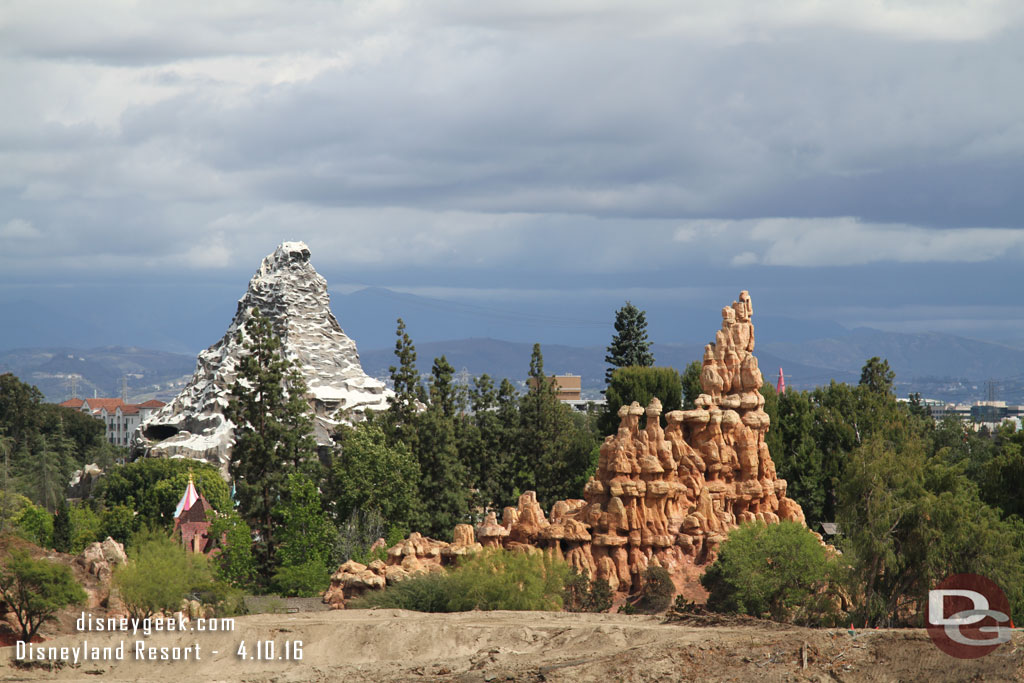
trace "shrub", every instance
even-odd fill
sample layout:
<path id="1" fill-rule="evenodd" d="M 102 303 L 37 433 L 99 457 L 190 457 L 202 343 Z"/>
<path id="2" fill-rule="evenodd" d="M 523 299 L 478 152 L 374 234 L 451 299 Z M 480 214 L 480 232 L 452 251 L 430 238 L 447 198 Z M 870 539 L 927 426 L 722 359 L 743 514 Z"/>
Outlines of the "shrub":
<path id="1" fill-rule="evenodd" d="M 448 612 L 478 610 L 561 610 L 565 583 L 570 576 L 570 568 L 563 562 L 554 560 L 541 553 L 525 553 L 500 550 L 487 550 L 466 558 L 453 571 L 410 578 L 379 593 L 370 594 L 351 603 L 351 607 L 386 607 L 433 612 Z"/>
<path id="2" fill-rule="evenodd" d="M 45 548 L 50 548 L 52 544 L 53 528 L 53 517 L 43 508 L 30 503 L 21 510 L 15 520 L 16 530 L 18 535 L 36 545 Z"/>
<path id="3" fill-rule="evenodd" d="M 835 565 L 817 539 L 806 527 L 792 521 L 783 521 L 777 524 L 748 523 L 732 531 L 721 547 L 718 558 L 701 577 L 701 584 L 709 591 L 708 608 L 715 611 L 739 613 L 799 623 L 819 622 L 827 610 L 828 596 L 823 593 L 829 578 L 835 571 Z"/>
<path id="4" fill-rule="evenodd" d="M 643 583 L 641 591 L 641 598 L 638 606 L 645 612 L 655 613 L 665 611 L 669 606 L 675 591 L 675 586 L 668 571 L 661 566 L 651 566 L 643 572 Z"/>
<path id="5" fill-rule="evenodd" d="M 312 597 L 326 590 L 330 582 L 330 576 L 322 561 L 314 559 L 301 564 L 287 565 L 281 566 L 274 575 L 272 581 L 273 588 L 284 596 L 305 597 Z"/>
<path id="6" fill-rule="evenodd" d="M 605 612 L 611 607 L 613 598 L 610 586 L 606 580 L 602 579 L 590 581 L 588 574 L 579 574 L 574 567 L 566 581 L 563 596 L 564 610 L 571 612 Z"/>
<path id="7" fill-rule="evenodd" d="M 114 575 L 114 582 L 127 609 L 133 618 L 145 618 L 159 612 L 172 612 L 178 609 L 182 600 L 191 593 L 208 590 L 213 582 L 207 557 L 185 552 L 181 546 L 159 531 L 142 531 L 133 536 L 133 544 L 129 551 L 129 562 L 117 568 Z"/>

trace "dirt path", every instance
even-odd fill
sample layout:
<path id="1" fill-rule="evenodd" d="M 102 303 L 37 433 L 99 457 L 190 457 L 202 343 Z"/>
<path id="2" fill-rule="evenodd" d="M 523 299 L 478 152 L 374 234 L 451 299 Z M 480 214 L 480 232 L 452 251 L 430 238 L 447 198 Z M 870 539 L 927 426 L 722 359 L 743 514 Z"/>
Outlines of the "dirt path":
<path id="1" fill-rule="evenodd" d="M 921 630 L 866 631 L 812 630 L 765 623 L 707 626 L 663 622 L 657 617 L 602 614 L 479 612 L 444 615 L 385 610 L 247 616 L 239 618 L 232 633 L 154 633 L 150 635 L 79 633 L 48 640 L 44 647 L 80 647 L 86 639 L 90 648 L 124 646 L 125 661 L 91 661 L 59 667 L 51 672 L 40 666 L 18 667 L 11 660 L 15 648 L 5 648 L 0 661 L 0 680 L 209 681 L 239 682 L 360 681 L 695 681 L 1001 681 L 1024 680 L 1024 634 L 1016 632 L 1013 640 L 986 657 L 971 661 L 956 660 L 940 653 Z M 136 641 L 145 641 L 145 647 L 179 648 L 178 654 L 192 653 L 187 662 L 136 660 Z M 274 659 L 257 659 L 256 641 L 274 641 Z M 286 652 L 294 657 L 298 640 L 301 644 L 301 661 L 284 659 Z M 248 660 L 236 655 L 240 642 L 245 641 Z M 193 648 L 198 644 L 200 659 L 195 662 Z"/>

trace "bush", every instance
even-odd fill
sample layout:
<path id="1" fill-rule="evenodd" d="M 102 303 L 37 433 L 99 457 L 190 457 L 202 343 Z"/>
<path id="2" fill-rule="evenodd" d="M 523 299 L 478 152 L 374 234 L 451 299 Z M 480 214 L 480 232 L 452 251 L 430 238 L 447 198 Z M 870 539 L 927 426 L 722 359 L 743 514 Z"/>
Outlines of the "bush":
<path id="1" fill-rule="evenodd" d="M 43 508 L 30 503 L 19 512 L 15 520 L 17 534 L 26 540 L 46 549 L 52 547 L 53 525 L 54 518 Z"/>
<path id="2" fill-rule="evenodd" d="M 827 615 L 829 600 L 824 591 L 836 568 L 815 536 L 801 524 L 789 521 L 783 521 L 777 524 L 747 523 L 732 531 L 721 547 L 718 558 L 701 577 L 701 584 L 709 591 L 708 608 L 715 611 L 738 613 L 798 623 L 818 623 Z"/>
<path id="3" fill-rule="evenodd" d="M 353 608 L 386 607 L 431 612 L 452 612 L 475 610 L 541 610 L 552 611 L 561 609 L 564 587 L 571 574 L 568 566 L 564 562 L 553 560 L 542 553 L 525 553 L 500 550 L 487 550 L 466 558 L 453 571 L 409 578 L 380 592 L 367 595 L 349 604 Z"/>
<path id="4" fill-rule="evenodd" d="M 590 581 L 588 574 L 581 574 L 574 567 L 566 581 L 563 596 L 564 610 L 571 612 L 605 612 L 612 606 L 613 596 L 610 586 L 606 580 L 602 579 Z"/>
<path id="5" fill-rule="evenodd" d="M 198 593 L 210 589 L 213 583 L 208 560 L 205 556 L 188 553 L 177 543 L 160 531 L 141 531 L 133 537 L 133 544 L 129 551 L 129 563 L 116 568 L 114 582 L 127 609 L 133 618 L 145 618 L 160 612 L 172 612 L 178 610 L 182 600 L 194 592 Z"/>
<path id="6" fill-rule="evenodd" d="M 662 567 L 652 566 L 644 571 L 639 608 L 645 612 L 654 613 L 665 611 L 669 606 L 675 591 L 675 586 L 668 571 Z"/>
<path id="7" fill-rule="evenodd" d="M 295 597 L 313 597 L 325 591 L 330 583 L 330 575 L 322 562 L 315 559 L 302 564 L 281 566 L 274 575 L 272 581 L 273 588 L 284 596 Z"/>

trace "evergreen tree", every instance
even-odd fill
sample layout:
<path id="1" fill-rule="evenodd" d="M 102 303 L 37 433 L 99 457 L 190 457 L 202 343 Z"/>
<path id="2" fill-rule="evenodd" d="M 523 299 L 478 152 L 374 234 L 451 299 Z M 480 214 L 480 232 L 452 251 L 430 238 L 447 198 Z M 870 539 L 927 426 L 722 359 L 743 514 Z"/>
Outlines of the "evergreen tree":
<path id="1" fill-rule="evenodd" d="M 521 490 L 534 489 L 542 506 L 547 507 L 559 499 L 580 497 L 582 489 L 592 465 L 594 447 L 597 441 L 586 415 L 574 415 L 572 409 L 558 401 L 553 381 L 544 373 L 541 346 L 535 343 L 530 361 L 528 391 L 520 400 L 520 415 L 519 444 L 517 456 L 519 464 L 528 473 Z"/>
<path id="2" fill-rule="evenodd" d="M 459 452 L 459 443 L 451 381 L 452 368 L 443 357 L 434 362 L 430 383 L 431 399 L 426 410 L 416 415 L 414 421 L 416 435 L 413 450 L 419 465 L 421 476 L 419 494 L 426 507 L 426 529 L 436 537 L 450 538 L 455 524 L 469 520 L 469 476 Z"/>
<path id="3" fill-rule="evenodd" d="M 275 517 L 281 520 L 277 556 L 280 566 L 274 577 L 274 583 L 277 589 L 287 595 L 297 595 L 307 597 L 325 589 L 329 581 L 329 566 L 336 530 L 323 510 L 320 494 L 312 481 L 304 474 L 295 472 L 288 475 L 286 487 L 282 499 L 274 508 Z"/>
<path id="4" fill-rule="evenodd" d="M 650 351 L 651 342 L 647 341 L 647 330 L 646 313 L 627 301 L 625 306 L 617 311 L 614 326 L 616 333 L 613 337 L 611 345 L 607 348 L 608 354 L 604 360 L 614 367 L 606 369 L 606 383 L 610 382 L 614 368 L 634 366 L 641 366 L 646 367 L 654 364 L 654 358 Z"/>
<path id="5" fill-rule="evenodd" d="M 389 421 L 396 431 L 396 436 L 411 445 L 414 432 L 410 427 L 413 417 L 418 412 L 420 404 L 425 404 L 426 399 L 416 366 L 416 351 L 403 320 L 398 318 L 396 331 L 397 339 L 394 352 L 398 362 L 397 366 L 393 365 L 389 367 L 394 393 L 394 397 L 389 397 Z"/>
<path id="6" fill-rule="evenodd" d="M 688 410 L 696 408 L 695 401 L 703 391 L 700 379 L 702 368 L 702 361 L 696 360 L 688 364 L 682 374 L 681 379 L 683 390 L 683 409 Z"/>
<path id="7" fill-rule="evenodd" d="M 890 368 L 888 361 L 880 358 L 876 356 L 869 359 L 862 368 L 859 386 L 865 387 L 869 390 L 877 394 L 891 394 L 893 389 L 895 374 Z"/>
<path id="8" fill-rule="evenodd" d="M 306 387 L 291 362 L 281 356 L 281 344 L 269 320 L 254 308 L 239 338 L 247 353 L 240 361 L 226 416 L 235 424 L 235 442 L 228 470 L 235 481 L 240 514 L 257 533 L 257 554 L 261 577 L 270 577 L 276 567 L 275 508 L 285 488 L 287 470 L 315 463 L 315 443 L 311 436 L 311 424 L 305 399 Z"/>
<path id="9" fill-rule="evenodd" d="M 60 552 L 67 553 L 71 551 L 72 539 L 72 524 L 71 515 L 67 499 L 62 497 L 58 505 L 53 524 L 53 543 L 54 549 Z"/>

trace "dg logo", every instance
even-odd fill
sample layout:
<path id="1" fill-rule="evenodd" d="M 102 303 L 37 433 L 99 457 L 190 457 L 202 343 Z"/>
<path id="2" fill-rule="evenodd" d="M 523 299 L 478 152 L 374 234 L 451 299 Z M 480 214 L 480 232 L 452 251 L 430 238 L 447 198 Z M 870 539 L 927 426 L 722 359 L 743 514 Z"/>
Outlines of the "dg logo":
<path id="1" fill-rule="evenodd" d="M 934 644 L 945 653 L 961 659 L 973 659 L 987 655 L 1003 643 L 1009 642 L 1012 634 L 1009 602 L 1002 590 L 992 581 L 982 576 L 971 574 L 958 574 L 949 577 L 929 592 L 927 619 L 927 630 Z"/>

